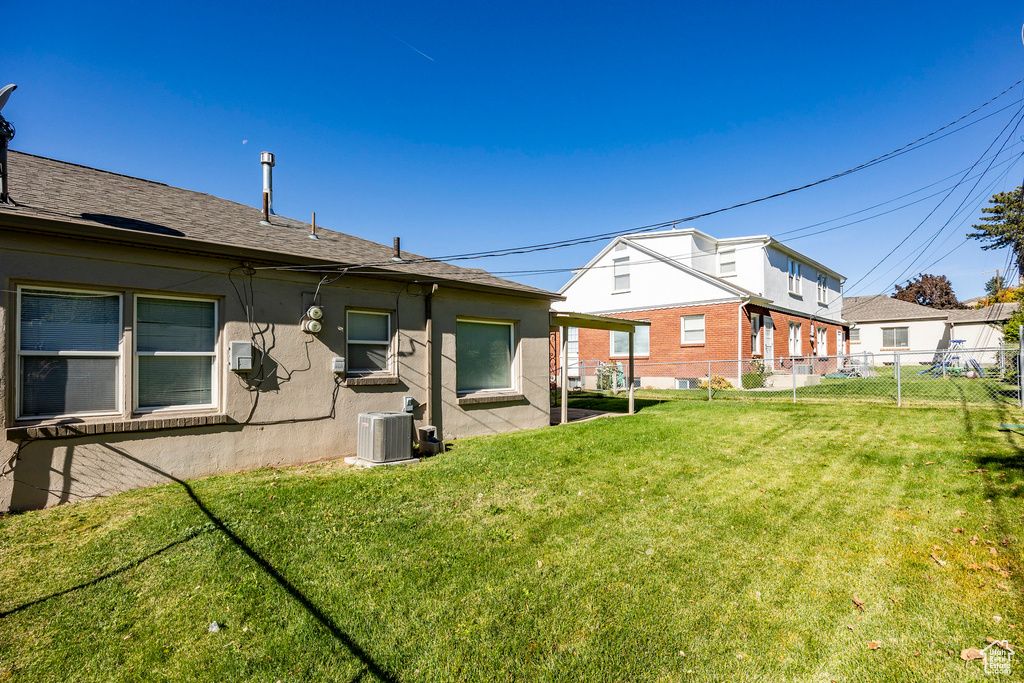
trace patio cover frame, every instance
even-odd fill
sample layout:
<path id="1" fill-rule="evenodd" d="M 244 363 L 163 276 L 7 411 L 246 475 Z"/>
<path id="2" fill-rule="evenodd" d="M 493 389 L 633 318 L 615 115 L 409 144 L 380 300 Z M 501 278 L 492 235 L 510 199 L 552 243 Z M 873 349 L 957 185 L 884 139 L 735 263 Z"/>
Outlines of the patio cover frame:
<path id="1" fill-rule="evenodd" d="M 568 328 L 572 327 L 624 332 L 628 332 L 628 414 L 634 414 L 634 336 L 636 327 L 650 326 L 650 321 L 635 321 L 605 316 L 568 312 L 550 311 L 550 326 L 553 331 L 560 329 L 561 346 L 560 351 L 560 365 L 561 409 L 560 424 L 566 424 L 568 420 Z"/>

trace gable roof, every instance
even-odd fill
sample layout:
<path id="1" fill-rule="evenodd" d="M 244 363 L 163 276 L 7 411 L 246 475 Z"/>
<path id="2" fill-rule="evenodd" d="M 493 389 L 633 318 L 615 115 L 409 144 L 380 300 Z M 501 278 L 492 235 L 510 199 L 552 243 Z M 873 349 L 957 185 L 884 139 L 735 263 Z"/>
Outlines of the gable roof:
<path id="1" fill-rule="evenodd" d="M 949 320 L 955 323 L 1002 323 L 1009 319 L 1021 304 L 1013 302 L 1014 303 L 1005 303 L 995 304 L 979 309 L 953 310 L 947 311 Z"/>
<path id="2" fill-rule="evenodd" d="M 259 260 L 272 265 L 324 266 L 322 270 L 353 268 L 350 272 L 406 280 L 414 279 L 446 282 L 473 289 L 492 290 L 550 300 L 562 299 L 554 293 L 494 276 L 481 269 L 463 268 L 403 251 L 404 263 L 392 262 L 393 250 L 389 246 L 317 226 L 318 240 L 309 239 L 311 224 L 277 215 L 270 215 L 270 226 L 261 225 L 262 213 L 259 209 L 200 192 L 11 150 L 8 159 L 10 194 L 15 206 L 0 205 L 0 226 L 33 231 L 50 230 L 81 237 Z"/>

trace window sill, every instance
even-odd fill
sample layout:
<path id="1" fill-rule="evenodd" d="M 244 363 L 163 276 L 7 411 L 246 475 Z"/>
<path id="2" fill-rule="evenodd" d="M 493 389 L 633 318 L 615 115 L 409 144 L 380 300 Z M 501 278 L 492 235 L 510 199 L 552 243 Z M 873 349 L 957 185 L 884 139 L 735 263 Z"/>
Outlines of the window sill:
<path id="1" fill-rule="evenodd" d="M 801 293 L 792 291 L 789 291 L 788 294 L 792 297 L 796 298 L 803 299 L 803 297 Z"/>
<path id="2" fill-rule="evenodd" d="M 629 358 L 628 354 L 626 355 L 610 355 L 609 358 L 611 360 L 628 360 Z M 650 358 L 649 354 L 642 355 L 634 354 L 634 360 L 649 360 Z"/>
<path id="3" fill-rule="evenodd" d="M 347 377 L 342 384 L 347 387 L 360 386 L 391 385 L 397 385 L 399 382 L 399 377 L 392 375 L 365 375 L 361 376 L 355 376 Z"/>
<path id="4" fill-rule="evenodd" d="M 96 435 L 155 431 L 220 425 L 233 424 L 225 414 L 208 414 L 186 417 L 165 417 L 161 418 L 149 417 L 128 420 L 66 421 L 10 428 L 6 429 L 6 437 L 8 441 L 38 440 Z"/>
<path id="5" fill-rule="evenodd" d="M 680 345 L 681 348 L 695 348 L 704 347 L 706 344 L 706 342 L 682 342 Z"/>
<path id="6" fill-rule="evenodd" d="M 621 294 L 630 293 L 631 290 L 626 289 L 628 290 L 614 290 L 610 293 L 615 294 Z"/>
<path id="7" fill-rule="evenodd" d="M 882 347 L 880 351 L 898 352 L 901 351 L 910 351 L 909 347 Z"/>
<path id="8" fill-rule="evenodd" d="M 517 402 L 525 400 L 525 396 L 521 393 L 509 390 L 510 391 L 479 392 L 462 395 L 457 398 L 457 404 L 461 406 L 492 403 L 506 403 Z"/>

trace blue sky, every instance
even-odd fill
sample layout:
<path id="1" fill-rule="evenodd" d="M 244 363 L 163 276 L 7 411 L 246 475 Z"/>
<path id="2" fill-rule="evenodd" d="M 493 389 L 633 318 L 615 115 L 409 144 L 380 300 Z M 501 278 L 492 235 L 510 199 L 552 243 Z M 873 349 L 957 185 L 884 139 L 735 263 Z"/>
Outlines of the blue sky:
<path id="1" fill-rule="evenodd" d="M 312 210 L 326 227 L 387 243 L 399 234 L 406 249 L 431 256 L 515 246 L 615 231 L 689 216 L 813 181 L 890 151 L 958 118 L 1024 76 L 1023 9 L 1018 3 L 789 3 L 396 3 L 77 3 L 16 1 L 4 10 L 7 28 L 0 54 L 0 80 L 20 85 L 3 113 L 18 129 L 12 148 L 164 182 L 258 206 L 260 199 L 260 150 L 274 151 L 276 212 L 307 220 Z M 1021 125 L 971 196 L 972 180 L 936 209 L 940 196 L 860 224 L 792 241 L 792 246 L 848 276 L 848 295 L 885 292 L 907 266 L 905 279 L 962 242 L 982 198 L 1023 183 Z M 1020 85 L 982 113 L 1015 106 L 916 152 L 810 190 L 687 224 L 719 237 L 782 232 L 843 216 L 918 189 L 971 167 L 1019 108 L 1024 88 Z M 988 270 L 1005 269 L 1008 255 L 970 242 L 927 270 L 949 276 L 961 299 L 981 294 Z M 502 272 L 584 265 L 599 244 L 464 263 Z M 891 267 L 945 224 L 965 197 L 964 209 L 922 258 Z M 513 275 L 507 277 L 557 291 L 570 274 Z M 861 277 L 935 208 L 934 214 L 896 254 L 866 279 Z M 892 208 L 954 184 L 954 179 L 880 209 Z"/>

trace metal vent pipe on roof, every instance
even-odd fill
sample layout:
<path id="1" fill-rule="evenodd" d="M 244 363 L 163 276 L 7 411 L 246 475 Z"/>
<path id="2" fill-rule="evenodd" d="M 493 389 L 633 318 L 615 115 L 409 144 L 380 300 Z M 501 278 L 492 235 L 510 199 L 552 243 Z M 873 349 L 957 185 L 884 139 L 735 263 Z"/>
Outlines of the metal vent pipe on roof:
<path id="1" fill-rule="evenodd" d="M 399 262 L 403 260 L 401 256 L 400 243 L 400 237 L 396 236 L 393 242 L 393 254 L 392 261 Z"/>
<path id="2" fill-rule="evenodd" d="M 275 158 L 273 153 L 265 151 L 261 153 L 261 163 L 263 167 L 263 222 L 269 222 L 269 216 L 274 214 L 273 207 L 272 169 L 275 165 Z"/>

